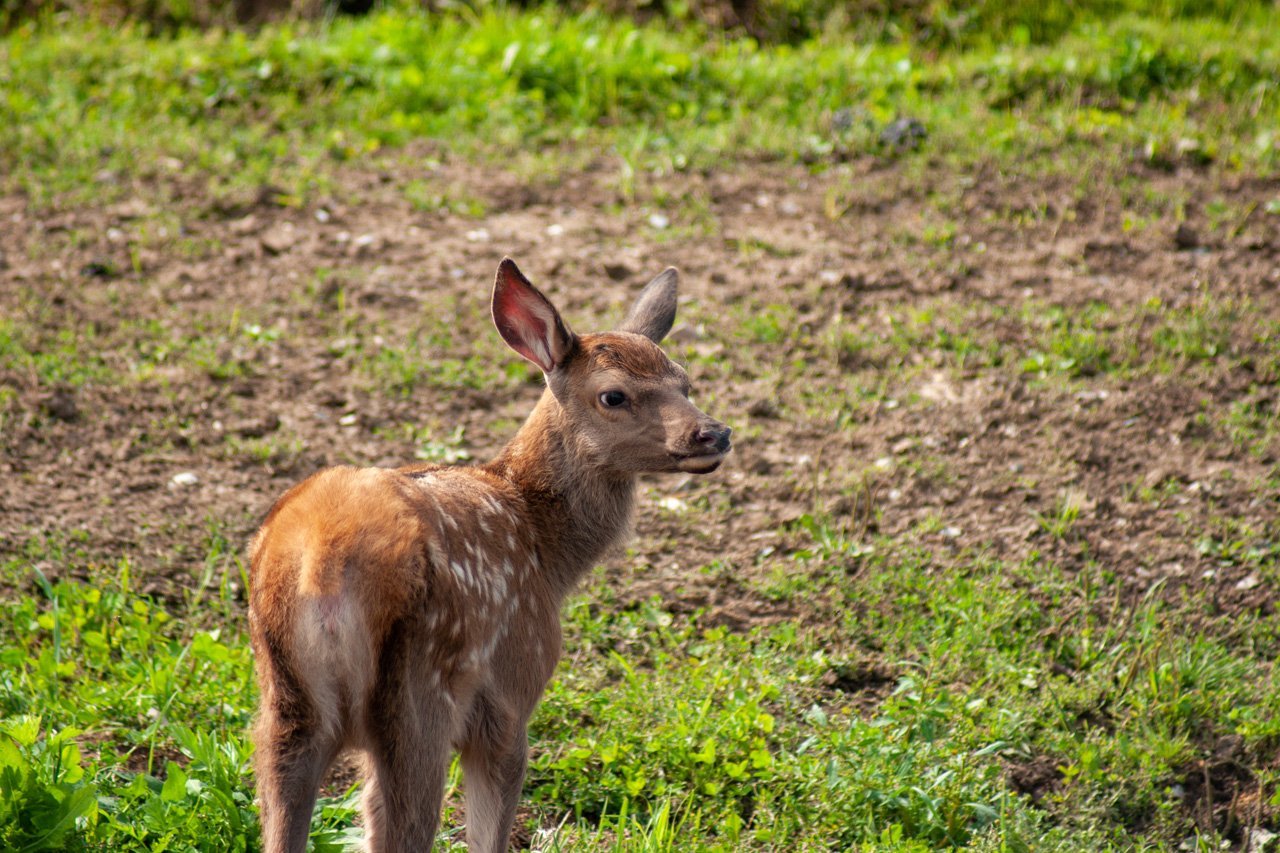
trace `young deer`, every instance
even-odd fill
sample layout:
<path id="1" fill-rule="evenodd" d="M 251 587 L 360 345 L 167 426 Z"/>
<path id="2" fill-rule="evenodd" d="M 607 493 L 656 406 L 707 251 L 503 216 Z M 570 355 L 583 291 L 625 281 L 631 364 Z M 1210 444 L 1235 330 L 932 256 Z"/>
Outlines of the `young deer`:
<path id="1" fill-rule="evenodd" d="M 319 472 L 278 499 L 251 545 L 250 627 L 262 697 L 255 735 L 265 851 L 304 851 L 314 803 L 324 772 L 342 749 L 365 753 L 364 821 L 370 851 L 429 851 L 436 833 L 449 758 L 455 748 L 462 755 L 469 849 L 506 850 L 526 767 L 527 721 L 555 667 L 561 648 L 559 605 L 583 574 L 629 530 L 637 474 L 644 472 L 710 473 L 730 451 L 730 429 L 702 413 L 688 400 L 689 378 L 657 346 L 675 321 L 677 273 L 669 268 L 648 284 L 617 332 L 574 335 L 548 300 L 505 258 L 499 267 L 492 297 L 492 319 L 507 345 L 543 370 L 548 386 L 524 426 L 492 463 L 476 467 L 334 468 Z"/>

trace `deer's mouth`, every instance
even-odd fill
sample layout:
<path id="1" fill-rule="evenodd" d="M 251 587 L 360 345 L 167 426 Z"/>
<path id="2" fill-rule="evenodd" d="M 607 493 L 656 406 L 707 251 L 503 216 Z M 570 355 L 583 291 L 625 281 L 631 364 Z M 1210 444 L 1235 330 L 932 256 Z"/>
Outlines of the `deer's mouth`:
<path id="1" fill-rule="evenodd" d="M 721 451 L 714 450 L 707 452 L 679 454 L 672 454 L 678 470 L 690 473 L 709 473 L 715 470 L 721 465 L 728 453 L 728 449 Z"/>

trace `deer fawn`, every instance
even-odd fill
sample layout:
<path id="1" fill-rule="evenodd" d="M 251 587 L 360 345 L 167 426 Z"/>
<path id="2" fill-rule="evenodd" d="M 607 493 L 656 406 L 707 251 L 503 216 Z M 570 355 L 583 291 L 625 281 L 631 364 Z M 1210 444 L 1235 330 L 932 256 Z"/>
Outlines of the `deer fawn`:
<path id="1" fill-rule="evenodd" d="M 528 720 L 556 666 L 561 647 L 559 605 L 578 580 L 630 527 L 637 474 L 644 472 L 710 473 L 730 451 L 730 429 L 701 412 L 688 400 L 689 378 L 656 346 L 675 322 L 677 273 L 669 268 L 646 286 L 618 331 L 578 336 L 508 258 L 499 265 L 491 306 L 495 325 L 508 346 L 544 371 L 547 387 L 527 421 L 494 461 L 477 467 L 332 468 L 293 487 L 276 502 L 251 545 L 250 627 L 262 697 L 254 741 L 266 852 L 304 851 L 318 786 L 340 750 L 359 749 L 365 757 L 363 816 L 370 851 L 429 851 L 436 833 L 450 755 L 459 750 L 464 774 L 468 843 L 471 850 L 500 851 L 507 847 L 526 767 Z"/>

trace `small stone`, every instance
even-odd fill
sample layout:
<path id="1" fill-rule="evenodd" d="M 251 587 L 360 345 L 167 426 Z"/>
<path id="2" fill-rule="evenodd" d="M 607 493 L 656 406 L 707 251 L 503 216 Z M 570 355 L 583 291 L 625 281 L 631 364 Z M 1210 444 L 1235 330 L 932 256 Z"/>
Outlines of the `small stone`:
<path id="1" fill-rule="evenodd" d="M 660 507 L 671 512 L 682 513 L 689 511 L 689 505 L 684 501 L 678 498 L 672 497 L 664 497 L 657 500 L 656 504 Z"/>
<path id="2" fill-rule="evenodd" d="M 1181 155 L 1185 155 L 1195 153 L 1201 147 L 1199 141 L 1188 137 L 1183 137 L 1176 140 L 1174 147 L 1176 152 Z"/>
<path id="3" fill-rule="evenodd" d="M 1236 590 L 1246 591 L 1254 589 L 1262 583 L 1261 579 L 1257 573 L 1252 573 L 1235 584 Z"/>
<path id="4" fill-rule="evenodd" d="M 192 472 L 181 472 L 172 476 L 171 484 L 177 487 L 191 487 L 196 485 L 200 482 L 198 476 Z"/>
<path id="5" fill-rule="evenodd" d="M 1180 475 L 1177 471 L 1166 467 L 1157 465 L 1144 476 L 1143 483 L 1144 487 L 1150 489 L 1154 489 L 1163 485 L 1167 482 L 1172 481 L 1180 484 L 1185 482 L 1185 478 Z"/>
<path id="6" fill-rule="evenodd" d="M 127 220 L 145 218 L 155 213 L 147 204 L 137 199 L 130 199 L 109 207 L 108 213 L 117 218 Z M 116 176 L 108 171 L 105 182 L 114 182 Z"/>
<path id="7" fill-rule="evenodd" d="M 957 538 L 962 534 L 962 530 L 958 527 L 954 526 L 945 526 L 940 532 L 941 535 L 946 538 Z"/>
<path id="8" fill-rule="evenodd" d="M 661 230 L 669 227 L 670 223 L 669 217 L 660 213 L 653 213 L 648 218 L 648 222 L 652 228 Z"/>
<path id="9" fill-rule="evenodd" d="M 923 123 L 916 119 L 908 117 L 904 117 L 893 121 L 882 130 L 879 136 L 879 140 L 882 145 L 900 151 L 912 151 L 918 148 L 923 140 L 928 136 L 927 131 Z"/>
<path id="10" fill-rule="evenodd" d="M 1213 747 L 1212 757 L 1215 762 L 1232 761 L 1241 757 L 1244 751 L 1244 737 L 1238 734 L 1227 734 L 1218 738 Z"/>
<path id="11" fill-rule="evenodd" d="M 468 242 L 490 242 L 491 236 L 487 229 L 481 228 L 466 231 L 464 236 Z"/>
<path id="12" fill-rule="evenodd" d="M 292 223 L 282 222 L 273 226 L 261 235 L 260 244 L 267 252 L 273 255 L 280 255 L 290 250 L 296 241 L 296 234 Z"/>
<path id="13" fill-rule="evenodd" d="M 833 131 L 840 132 L 844 132 L 849 130 L 854 126 L 856 115 L 855 109 L 848 107 L 843 107 L 834 111 L 831 117 L 831 127 Z"/>
<path id="14" fill-rule="evenodd" d="M 1280 849 L 1280 845 L 1273 845 L 1272 842 L 1280 838 L 1280 834 L 1262 827 L 1257 827 L 1249 830 L 1246 843 L 1245 849 L 1262 853 Z"/>
<path id="15" fill-rule="evenodd" d="M 553 237 L 558 237 L 564 234 L 565 229 L 563 225 L 556 223 L 547 226 L 545 230 L 547 235 Z"/>

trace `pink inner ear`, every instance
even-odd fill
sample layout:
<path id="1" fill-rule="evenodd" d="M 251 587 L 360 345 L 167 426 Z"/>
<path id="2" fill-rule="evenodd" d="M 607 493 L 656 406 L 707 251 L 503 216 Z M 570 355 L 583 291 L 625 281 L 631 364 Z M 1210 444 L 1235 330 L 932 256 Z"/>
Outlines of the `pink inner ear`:
<path id="1" fill-rule="evenodd" d="M 549 333 L 554 319 L 540 298 L 517 283 L 510 283 L 496 295 L 494 313 L 500 332 L 509 345 L 523 356 L 548 372 L 555 368 L 548 345 Z"/>

